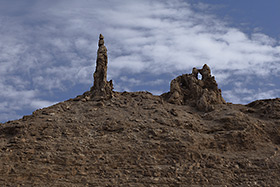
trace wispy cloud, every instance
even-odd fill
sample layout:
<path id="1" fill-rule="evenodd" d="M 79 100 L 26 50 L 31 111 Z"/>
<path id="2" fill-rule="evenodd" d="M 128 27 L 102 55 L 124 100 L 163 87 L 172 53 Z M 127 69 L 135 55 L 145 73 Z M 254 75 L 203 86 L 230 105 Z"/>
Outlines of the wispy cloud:
<path id="1" fill-rule="evenodd" d="M 1 114 L 6 111 L 8 117 L 0 116 L 1 120 L 17 115 L 19 108 L 29 108 L 29 110 L 57 101 L 57 97 L 47 96 L 51 92 L 65 93 L 70 92 L 78 85 L 91 85 L 94 68 L 98 34 L 102 32 L 105 36 L 105 43 L 109 51 L 109 78 L 115 80 L 119 85 L 114 86 L 118 90 L 134 90 L 135 86 L 146 86 L 151 83 L 156 88 L 150 90 L 163 90 L 160 86 L 169 84 L 169 78 L 182 73 L 189 73 L 194 66 L 200 67 L 205 63 L 209 64 L 219 83 L 225 88 L 224 95 L 227 101 L 246 102 L 266 96 L 277 96 L 280 92 L 276 89 L 279 83 L 275 83 L 279 78 L 280 47 L 278 41 L 260 32 L 247 35 L 237 28 L 233 28 L 213 15 L 204 13 L 209 7 L 206 3 L 190 4 L 182 0 L 168 1 L 153 1 L 149 0 L 137 1 L 116 1 L 112 0 L 104 1 L 69 0 L 49 1 L 42 0 L 32 4 L 28 2 L 17 1 L 9 2 L 1 2 L 0 27 L 1 38 L 0 43 L 0 73 L 1 79 L 0 86 L 3 90 L 0 110 Z M 244 91 L 244 95 L 237 91 L 235 83 L 239 78 L 247 81 L 248 77 L 258 77 L 258 82 L 255 86 Z M 258 87 L 260 82 L 274 83 L 274 87 L 269 86 L 270 91 L 268 95 L 260 94 L 267 91 L 267 87 Z M 147 77 L 157 77 L 153 80 L 147 81 Z M 245 89 L 250 83 L 242 85 Z M 23 96 L 24 99 L 17 99 Z M 140 76 L 144 74 L 148 76 Z"/>

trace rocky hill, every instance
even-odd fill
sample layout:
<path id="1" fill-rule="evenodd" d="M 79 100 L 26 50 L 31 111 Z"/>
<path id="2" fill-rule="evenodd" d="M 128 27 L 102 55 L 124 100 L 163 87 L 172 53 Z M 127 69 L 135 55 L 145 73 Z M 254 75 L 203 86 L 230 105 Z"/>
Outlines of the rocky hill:
<path id="1" fill-rule="evenodd" d="M 280 98 L 256 101 L 246 105 L 227 104 L 222 97 L 221 92 L 208 66 L 204 65 L 202 69 L 194 68 L 191 74 L 184 74 L 171 81 L 170 92 L 155 96 L 148 92 L 113 92 L 113 81 L 107 81 L 107 50 L 104 44 L 103 36 L 101 34 L 97 56 L 97 62 L 93 87 L 84 94 L 52 106 L 34 111 L 32 115 L 0 125 L 0 186 L 193 186 L 280 186 Z M 200 72 L 202 79 L 197 79 Z"/>

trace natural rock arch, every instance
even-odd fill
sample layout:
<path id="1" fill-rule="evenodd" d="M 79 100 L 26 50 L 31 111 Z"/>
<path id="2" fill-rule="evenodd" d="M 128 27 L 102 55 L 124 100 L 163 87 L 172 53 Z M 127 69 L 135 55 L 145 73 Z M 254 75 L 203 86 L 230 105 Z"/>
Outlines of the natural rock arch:
<path id="1" fill-rule="evenodd" d="M 162 97 L 169 102 L 175 104 L 184 105 L 189 104 L 193 106 L 197 107 L 198 110 L 207 112 L 213 110 L 216 104 L 224 104 L 225 102 L 221 94 L 221 90 L 219 89 L 214 77 L 215 76 L 211 76 L 211 71 L 208 65 L 206 63 L 201 70 L 194 67 L 191 74 L 186 74 L 179 76 L 171 81 L 170 88 L 170 92 L 163 94 Z M 201 74 L 202 78 L 201 80 L 197 79 L 199 74 Z"/>

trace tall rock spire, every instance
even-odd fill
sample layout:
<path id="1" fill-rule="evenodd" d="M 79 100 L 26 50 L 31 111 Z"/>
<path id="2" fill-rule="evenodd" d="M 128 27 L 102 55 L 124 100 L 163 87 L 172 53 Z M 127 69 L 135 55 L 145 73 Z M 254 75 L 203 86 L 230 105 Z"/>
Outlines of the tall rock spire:
<path id="1" fill-rule="evenodd" d="M 92 98 L 97 99 L 108 99 L 112 97 L 113 93 L 113 84 L 111 79 L 108 83 L 107 78 L 107 68 L 108 60 L 107 53 L 107 49 L 104 44 L 104 38 L 102 34 L 100 34 L 99 39 L 98 47 L 99 46 L 97 53 L 96 68 L 96 69 L 93 75 L 94 79 L 94 84 L 90 91 L 91 93 Z"/>

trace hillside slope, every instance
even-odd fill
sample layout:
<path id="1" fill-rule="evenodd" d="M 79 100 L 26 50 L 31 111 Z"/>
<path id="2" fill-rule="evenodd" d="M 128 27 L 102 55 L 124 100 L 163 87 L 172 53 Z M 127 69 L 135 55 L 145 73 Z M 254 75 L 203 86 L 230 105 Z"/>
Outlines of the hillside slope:
<path id="1" fill-rule="evenodd" d="M 210 186 L 214 185 L 225 186 L 280 186 L 280 98 L 252 102 L 246 106 L 226 103 L 222 97 L 221 92 L 209 67 L 205 64 L 202 69 L 193 68 L 192 73 L 179 76 L 170 82 L 170 92 L 155 96 L 148 92 L 113 92 L 113 81 L 107 81 L 107 49 L 104 44 L 104 38 L 101 34 L 98 45 L 96 67 L 93 87 L 82 95 L 70 100 L 59 103 L 50 107 L 37 110 L 30 116 L 25 116 L 19 120 L 11 121 L 0 125 L 0 186 L 184 186 L 199 185 Z M 198 79 L 198 74 L 202 74 L 202 79 Z"/>
<path id="2" fill-rule="evenodd" d="M 220 105 L 219 109 L 205 113 L 186 105 L 178 105 L 167 103 L 159 96 L 154 96 L 147 92 L 141 92 L 131 93 L 115 93 L 116 96 L 110 100 L 104 101 L 87 101 L 78 98 L 69 100 L 44 109 L 37 110 L 30 116 L 25 116 L 20 120 L 8 122 L 0 126 L 0 165 L 0 184 L 15 186 L 21 184 L 37 186 L 73 186 L 77 185 L 102 186 L 117 186 L 121 185 L 134 186 L 183 186 L 188 184 L 209 185 L 265 185 L 280 186 L 280 160 L 279 150 L 280 138 L 280 99 L 257 101 L 246 106 L 229 104 Z"/>

